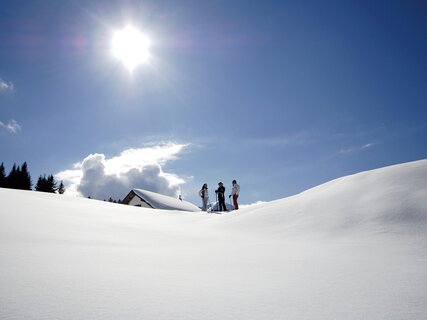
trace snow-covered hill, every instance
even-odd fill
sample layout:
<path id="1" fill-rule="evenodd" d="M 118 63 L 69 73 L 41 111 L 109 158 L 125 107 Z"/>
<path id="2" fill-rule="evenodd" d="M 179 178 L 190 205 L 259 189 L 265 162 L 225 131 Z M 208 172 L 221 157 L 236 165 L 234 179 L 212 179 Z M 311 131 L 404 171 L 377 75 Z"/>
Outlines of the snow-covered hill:
<path id="1" fill-rule="evenodd" d="M 0 189 L 0 319 L 289 319 L 424 319 L 427 311 L 427 161 L 423 160 L 361 173 L 332 181 L 292 197 L 250 207 L 221 215 L 198 212 L 187 213 L 139 208 L 85 199 L 33 192 Z"/>
<path id="2" fill-rule="evenodd" d="M 223 222 L 229 225 L 231 220 L 237 224 L 239 229 L 254 228 L 258 231 L 264 227 L 267 232 L 290 233 L 300 234 L 308 231 L 318 233 L 337 233 L 346 234 L 354 230 L 365 232 L 373 232 L 424 233 L 427 229 L 427 160 L 423 160 L 360 173 L 340 178 L 308 190 L 295 196 L 259 205 L 248 210 L 247 214 L 227 217 Z"/>

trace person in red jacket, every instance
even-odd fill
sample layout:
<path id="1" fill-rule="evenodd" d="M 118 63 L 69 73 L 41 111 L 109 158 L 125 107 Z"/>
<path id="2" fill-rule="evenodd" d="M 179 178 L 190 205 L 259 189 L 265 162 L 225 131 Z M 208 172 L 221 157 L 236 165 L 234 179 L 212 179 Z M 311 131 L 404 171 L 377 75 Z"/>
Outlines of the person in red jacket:
<path id="1" fill-rule="evenodd" d="M 237 200 L 238 200 L 239 195 L 240 191 L 240 186 L 237 184 L 236 180 L 233 180 L 232 183 L 232 192 L 230 196 L 229 194 L 229 198 L 233 197 L 233 200 L 234 210 L 238 210 L 239 209 Z"/>

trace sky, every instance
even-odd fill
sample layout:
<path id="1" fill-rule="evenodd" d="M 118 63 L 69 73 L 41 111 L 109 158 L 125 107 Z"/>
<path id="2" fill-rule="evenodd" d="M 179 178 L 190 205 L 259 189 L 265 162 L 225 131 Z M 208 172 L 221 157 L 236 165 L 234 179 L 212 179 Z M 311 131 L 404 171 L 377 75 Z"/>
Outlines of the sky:
<path id="1" fill-rule="evenodd" d="M 21 164 L 26 161 L 34 183 L 39 175 L 54 174 L 57 180 L 63 180 L 68 194 L 101 199 L 123 199 L 132 188 L 141 188 L 173 196 L 181 196 L 199 205 L 198 190 L 206 182 L 213 200 L 218 182 L 223 181 L 228 193 L 234 178 L 241 185 L 240 203 L 246 204 L 283 198 L 336 178 L 366 170 L 427 158 L 427 4 L 423 1 L 149 1 L 0 0 L 0 160 L 9 172 L 14 163 Z M 148 59 L 130 71 L 112 52 L 112 35 L 130 24 L 150 39 Z"/>

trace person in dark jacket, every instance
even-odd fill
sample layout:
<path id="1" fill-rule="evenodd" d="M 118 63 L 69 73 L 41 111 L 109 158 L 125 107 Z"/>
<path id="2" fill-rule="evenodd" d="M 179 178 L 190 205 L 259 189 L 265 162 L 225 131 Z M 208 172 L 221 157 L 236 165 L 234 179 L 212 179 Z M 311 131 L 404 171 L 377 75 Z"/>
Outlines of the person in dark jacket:
<path id="1" fill-rule="evenodd" d="M 224 187 L 222 182 L 219 182 L 219 186 L 217 190 L 215 190 L 216 195 L 217 193 L 218 201 L 219 211 L 227 211 L 227 209 L 225 203 L 225 187 Z"/>

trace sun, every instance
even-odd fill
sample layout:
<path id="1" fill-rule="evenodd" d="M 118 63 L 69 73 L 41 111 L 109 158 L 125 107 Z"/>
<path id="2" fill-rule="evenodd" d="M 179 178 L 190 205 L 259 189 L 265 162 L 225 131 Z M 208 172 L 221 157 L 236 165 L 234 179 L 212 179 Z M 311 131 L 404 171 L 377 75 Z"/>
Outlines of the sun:
<path id="1" fill-rule="evenodd" d="M 121 61 L 127 69 L 131 72 L 140 64 L 144 63 L 148 61 L 150 55 L 149 53 L 150 41 L 148 37 L 132 26 L 128 25 L 124 29 L 120 30 L 114 32 L 112 39 L 112 51 L 113 55 Z"/>

